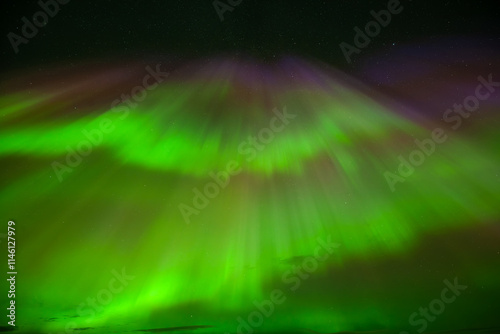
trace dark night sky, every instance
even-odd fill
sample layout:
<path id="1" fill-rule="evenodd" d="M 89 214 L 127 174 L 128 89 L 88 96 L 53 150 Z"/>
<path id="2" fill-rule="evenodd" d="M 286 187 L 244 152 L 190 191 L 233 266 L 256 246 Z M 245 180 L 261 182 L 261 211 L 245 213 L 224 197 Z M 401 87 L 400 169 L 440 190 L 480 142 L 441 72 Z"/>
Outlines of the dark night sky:
<path id="1" fill-rule="evenodd" d="M 48 21 L 44 28 L 15 54 L 7 37 L 8 32 L 20 32 L 22 16 L 30 17 L 41 9 L 36 1 L 4 1 L 3 38 L 2 54 L 6 65 L 11 69 L 51 64 L 72 63 L 84 60 L 134 58 L 149 55 L 172 55 L 193 58 L 229 52 L 248 53 L 259 58 L 272 59 L 282 54 L 295 54 L 316 58 L 347 69 L 353 66 L 347 64 L 339 47 L 340 42 L 353 42 L 355 26 L 363 27 L 371 19 L 370 10 L 379 10 L 387 8 L 387 1 L 284 1 L 244 0 L 230 12 L 223 13 L 225 21 L 221 22 L 210 0 L 127 1 L 82 1 L 72 0 L 60 7 L 60 12 Z M 403 12 L 392 17 L 392 22 L 375 37 L 369 47 L 371 52 L 389 47 L 394 43 L 415 42 L 439 37 L 468 34 L 498 39 L 498 3 L 494 1 L 416 1 L 402 0 Z"/>

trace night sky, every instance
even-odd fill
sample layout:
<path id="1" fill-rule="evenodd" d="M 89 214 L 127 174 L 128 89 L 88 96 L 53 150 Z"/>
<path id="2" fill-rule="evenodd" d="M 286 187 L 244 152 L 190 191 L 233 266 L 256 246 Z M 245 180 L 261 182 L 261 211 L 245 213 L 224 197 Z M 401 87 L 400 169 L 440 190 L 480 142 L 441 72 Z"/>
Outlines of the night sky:
<path id="1" fill-rule="evenodd" d="M 111 1 L 43 0 L 39 1 L 9 1 L 3 4 L 3 69 L 0 78 L 0 240 L 5 278 L 0 286 L 2 317 L 0 331 L 39 334 L 58 333 L 373 333 L 390 334 L 439 333 L 500 333 L 500 260 L 500 19 L 498 4 L 491 1 L 279 1 Z"/>
<path id="2" fill-rule="evenodd" d="M 133 58 L 154 54 L 164 54 L 190 58 L 218 55 L 224 53 L 249 54 L 270 61 L 284 54 L 313 57 L 350 71 L 339 47 L 340 42 L 352 43 L 355 25 L 362 27 L 372 19 L 369 11 L 387 9 L 387 1 L 243 1 L 231 11 L 224 12 L 222 23 L 211 1 L 172 1 L 136 1 L 101 1 L 97 2 L 69 1 L 27 45 L 22 45 L 19 54 L 14 54 L 7 38 L 3 39 L 2 53 L 9 68 L 17 68 L 56 63 L 74 63 L 91 59 L 104 59 L 108 57 Z M 400 1 L 405 15 L 395 15 L 390 25 L 382 30 L 369 46 L 369 52 L 376 51 L 389 52 L 393 43 L 430 41 L 443 36 L 480 35 L 498 42 L 498 6 L 492 1 Z M 29 17 L 40 9 L 36 1 L 11 1 L 3 4 L 4 8 L 3 29 L 5 33 L 21 30 L 22 16 Z M 367 56 L 364 51 L 356 61 Z"/>

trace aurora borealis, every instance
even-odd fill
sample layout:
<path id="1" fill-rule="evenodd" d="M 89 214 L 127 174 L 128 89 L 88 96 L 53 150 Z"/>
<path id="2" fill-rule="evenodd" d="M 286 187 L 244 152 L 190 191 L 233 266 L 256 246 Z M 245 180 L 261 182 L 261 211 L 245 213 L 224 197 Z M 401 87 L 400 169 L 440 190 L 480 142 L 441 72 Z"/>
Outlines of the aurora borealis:
<path id="1" fill-rule="evenodd" d="M 386 0 L 369 2 L 238 1 L 121 1 L 81 2 L 61 0 L 21 1 L 7 3 L 5 69 L 0 76 L 0 243 L 4 256 L 0 331 L 36 334 L 177 333 L 236 334 L 342 334 L 499 333 L 500 267 L 500 75 L 496 9 L 487 6 L 485 1 L 452 3 Z M 12 49 L 12 35 L 28 40 Z M 346 58 L 345 44 L 357 49 Z M 26 37 L 32 22 L 38 32 Z"/>
<path id="2" fill-rule="evenodd" d="M 177 65 L 175 71 L 167 65 L 158 66 L 167 74 L 141 101 L 133 98 L 110 107 L 120 92 L 130 92 L 148 72 L 143 64 L 129 64 L 112 69 L 77 72 L 69 76 L 62 69 L 48 85 L 38 86 L 34 77 L 30 88 L 9 90 L 18 78 L 4 86 L 1 102 L 2 122 L 0 154 L 10 176 L 2 188 L 1 200 L 18 225 L 18 271 L 30 274 L 19 276 L 18 316 L 26 321 L 19 329 L 61 332 L 67 326 L 95 332 L 198 326 L 197 332 L 235 332 L 261 301 L 268 300 L 275 289 L 282 291 L 274 312 L 255 331 L 297 331 L 307 329 L 325 333 L 347 330 L 390 330 L 410 328 L 408 315 L 438 296 L 444 280 L 457 279 L 469 288 L 434 326 L 441 329 L 452 312 L 489 318 L 487 313 L 475 311 L 474 303 L 484 303 L 497 294 L 498 253 L 482 258 L 488 249 L 498 249 L 498 151 L 491 143 L 496 135 L 493 122 L 470 121 L 481 129 L 462 129 L 464 133 L 447 132 L 450 137 L 392 193 L 383 172 L 397 168 L 397 156 L 414 150 L 413 137 L 424 139 L 432 128 L 431 121 L 325 65 L 289 57 L 269 66 L 250 60 L 221 59 Z M 222 175 L 231 161 L 240 167 L 210 199 L 203 186 L 215 180 L 213 174 Z M 290 119 L 264 144 L 260 135 L 277 113 L 286 109 Z M 185 221 L 179 204 L 192 205 L 196 190 L 208 203 Z M 485 118 L 498 111 L 498 97 L 482 109 Z M 483 234 L 479 250 L 468 239 L 467 234 Z M 253 155 L 241 153 L 242 142 L 247 153 L 252 135 L 255 139 Z M 70 169 L 58 178 L 54 160 Z M 465 140 L 470 130 L 482 134 Z M 66 166 L 70 152 L 76 160 Z M 465 267 L 470 273 L 459 276 Z"/>

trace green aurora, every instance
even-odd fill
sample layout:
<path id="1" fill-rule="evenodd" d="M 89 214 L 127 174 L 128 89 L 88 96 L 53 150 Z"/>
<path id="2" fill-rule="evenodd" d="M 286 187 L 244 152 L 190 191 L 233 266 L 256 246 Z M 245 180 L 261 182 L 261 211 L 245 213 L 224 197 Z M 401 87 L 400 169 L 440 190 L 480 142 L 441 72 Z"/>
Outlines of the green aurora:
<path id="1" fill-rule="evenodd" d="M 290 58 L 278 66 L 258 65 L 248 61 L 221 60 L 172 70 L 143 92 L 145 98 L 113 103 L 123 93 L 128 94 L 149 73 L 142 64 L 124 69 L 60 70 L 48 80 L 41 75 L 29 88 L 16 83 L 16 78 L 3 79 L 0 100 L 0 156 L 3 172 L 0 194 L 3 218 L 16 222 L 17 284 L 16 303 L 18 332 L 32 333 L 77 333 L 104 333 L 167 328 L 174 332 L 220 333 L 377 331 L 400 333 L 401 329 L 415 334 L 420 327 L 409 324 L 410 315 L 439 297 L 446 283 L 456 279 L 468 288 L 425 328 L 428 333 L 441 330 L 494 326 L 498 300 L 500 192 L 499 181 L 499 104 L 484 104 L 482 118 L 469 117 L 460 130 L 412 113 L 410 108 L 332 69 Z M 429 138 L 438 125 L 448 137 L 392 192 L 384 173 L 397 173 L 399 154 L 406 158 L 417 147 L 413 140 Z M 207 183 L 217 184 L 210 173 L 224 174 L 230 162 L 239 168 L 210 199 L 205 193 Z M 291 116 L 266 144 L 259 139 L 275 117 L 286 112 Z M 258 308 L 278 289 L 282 294 L 268 317 Z M 259 326 L 241 326 L 260 319 L 254 312 L 264 314 Z M 257 138 L 258 144 L 251 149 L 251 138 Z M 88 146 L 91 152 L 77 153 Z"/>

